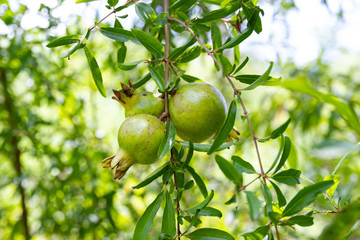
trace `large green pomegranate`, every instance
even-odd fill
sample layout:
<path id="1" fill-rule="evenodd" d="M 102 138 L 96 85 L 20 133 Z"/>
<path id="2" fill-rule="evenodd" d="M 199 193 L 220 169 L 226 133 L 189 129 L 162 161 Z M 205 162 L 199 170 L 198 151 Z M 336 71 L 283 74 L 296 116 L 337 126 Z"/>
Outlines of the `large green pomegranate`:
<path id="1" fill-rule="evenodd" d="M 184 140 L 188 141 L 189 139 L 197 143 L 205 141 L 215 134 L 221 128 L 226 116 L 226 102 L 221 92 L 213 86 L 206 83 L 190 83 L 179 87 L 171 97 L 169 101 L 169 112 L 171 120 L 175 126 L 177 135 Z"/>
<path id="2" fill-rule="evenodd" d="M 132 85 L 130 80 L 130 87 L 125 84 L 121 83 L 122 89 L 121 91 L 113 90 L 114 94 L 113 99 L 114 99 L 121 103 L 125 110 L 125 116 L 127 117 L 132 116 L 136 114 L 148 114 L 159 117 L 164 111 L 165 107 L 164 99 L 158 97 L 154 97 L 151 93 L 139 93 Z"/>
<path id="3" fill-rule="evenodd" d="M 104 163 L 107 162 L 104 167 L 116 168 L 115 172 L 114 179 L 121 179 L 132 165 L 136 163 L 143 164 L 150 164 L 158 160 L 157 155 L 158 150 L 165 133 L 165 124 L 156 117 L 148 114 L 136 114 L 126 119 L 121 125 L 118 132 L 118 142 L 120 150 L 114 155 L 103 160 Z"/>

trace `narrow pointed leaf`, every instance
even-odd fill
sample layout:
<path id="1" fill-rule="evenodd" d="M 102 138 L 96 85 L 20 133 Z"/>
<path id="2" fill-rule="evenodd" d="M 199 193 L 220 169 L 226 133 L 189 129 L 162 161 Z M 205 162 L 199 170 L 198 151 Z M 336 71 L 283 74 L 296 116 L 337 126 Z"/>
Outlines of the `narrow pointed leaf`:
<path id="1" fill-rule="evenodd" d="M 74 43 L 80 42 L 81 36 L 82 35 L 69 35 L 71 36 L 66 36 L 53 40 L 46 45 L 46 47 L 51 48 L 57 47 L 59 46 L 66 45 Z"/>
<path id="2" fill-rule="evenodd" d="M 242 186 L 243 180 L 242 176 L 237 170 L 234 165 L 233 165 L 228 161 L 222 157 L 218 155 L 216 155 L 215 158 L 216 162 L 221 170 L 225 176 L 235 184 L 238 186 Z"/>
<path id="3" fill-rule="evenodd" d="M 147 81 L 151 79 L 151 75 L 152 74 L 148 73 L 146 75 L 137 81 L 133 83 L 133 85 L 135 89 L 140 87 L 146 83 Z"/>
<path id="4" fill-rule="evenodd" d="M 126 56 L 127 50 L 127 48 L 124 43 L 119 49 L 117 53 L 117 59 L 118 63 L 124 63 Z"/>
<path id="5" fill-rule="evenodd" d="M 198 1 L 196 0 L 179 0 L 177 1 L 168 8 L 170 10 L 175 10 L 177 9 L 182 11 L 186 11 L 188 9 Z"/>
<path id="6" fill-rule="evenodd" d="M 268 216 L 269 216 L 269 213 L 273 212 L 272 201 L 272 197 L 271 192 L 267 185 L 266 186 L 263 182 L 262 184 L 262 188 L 265 199 L 265 215 Z"/>
<path id="7" fill-rule="evenodd" d="M 273 179 L 278 182 L 280 182 L 288 185 L 292 185 L 300 184 L 300 179 L 301 171 L 294 169 L 290 169 L 283 171 L 276 174 L 272 176 L 272 180 Z"/>
<path id="8" fill-rule="evenodd" d="M 275 167 L 279 160 L 284 149 L 285 140 L 283 139 L 285 139 L 284 136 L 281 136 L 281 140 L 280 147 L 278 151 L 277 155 L 274 160 L 272 164 L 266 173 L 268 173 Z"/>
<path id="9" fill-rule="evenodd" d="M 308 226 L 312 226 L 314 224 L 313 219 L 314 218 L 310 216 L 298 215 L 300 216 L 295 216 L 288 219 L 285 223 L 290 225 L 294 225 L 295 224 L 304 227 Z"/>
<path id="10" fill-rule="evenodd" d="M 163 138 L 158 151 L 158 159 L 162 159 L 171 149 L 173 146 L 175 142 L 175 137 L 176 131 L 174 126 L 172 122 L 169 123 L 171 124 L 167 124 L 166 129 L 166 133 L 164 137 Z"/>
<path id="11" fill-rule="evenodd" d="M 210 207 L 206 207 L 202 208 L 199 212 L 199 216 L 208 216 L 217 217 L 221 218 L 222 217 L 222 213 L 217 209 Z M 196 214 L 196 210 L 190 210 L 192 211 L 187 211 L 192 214 Z"/>
<path id="12" fill-rule="evenodd" d="M 203 23 L 210 22 L 210 21 L 218 19 L 223 18 L 229 15 L 238 9 L 239 9 L 240 5 L 236 2 L 237 3 L 232 3 L 222 8 L 214 10 L 205 14 L 202 18 L 193 20 L 192 22 L 195 23 Z"/>
<path id="13" fill-rule="evenodd" d="M 134 35 L 132 31 L 126 30 L 122 28 L 103 27 L 102 27 L 101 26 L 100 31 L 104 36 L 105 36 L 111 39 L 116 40 L 122 42 L 126 42 L 130 40 L 136 43 L 139 43 L 135 36 Z"/>
<path id="14" fill-rule="evenodd" d="M 291 141 L 289 137 L 285 136 L 284 141 L 284 146 L 282 154 L 279 162 L 274 172 L 274 174 L 281 169 L 281 168 L 285 163 L 290 153 L 291 147 Z"/>
<path id="15" fill-rule="evenodd" d="M 149 65 L 149 69 L 151 76 L 155 81 L 161 92 L 164 92 L 165 91 L 164 76 L 158 71 L 154 68 Z"/>
<path id="16" fill-rule="evenodd" d="M 103 85 L 103 81 L 100 69 L 94 56 L 90 50 L 85 46 L 84 49 L 88 64 L 91 70 L 92 75 L 95 83 L 98 89 L 102 96 L 106 97 L 107 96 L 106 91 Z"/>
<path id="17" fill-rule="evenodd" d="M 274 139 L 275 139 L 284 133 L 284 132 L 287 128 L 290 122 L 291 122 L 291 118 L 288 119 L 288 120 L 279 127 L 272 132 L 271 134 L 271 138 Z"/>
<path id="18" fill-rule="evenodd" d="M 188 152 L 185 162 L 183 164 L 183 168 L 186 168 L 190 162 L 193 155 L 194 149 L 194 145 L 191 139 L 189 141 L 189 145 Z"/>
<path id="19" fill-rule="evenodd" d="M 332 181 L 323 181 L 306 187 L 299 191 L 290 201 L 286 206 L 283 212 L 283 216 L 291 216 L 303 210 L 303 208 L 307 206 L 315 200 L 317 195 L 323 193 L 335 183 Z"/>
<path id="20" fill-rule="evenodd" d="M 197 58 L 201 54 L 202 48 L 201 46 L 195 46 L 190 49 L 189 49 L 184 52 L 178 57 L 176 61 L 180 63 L 184 63 L 189 62 Z"/>
<path id="21" fill-rule="evenodd" d="M 229 106 L 228 114 L 224 123 L 218 133 L 212 145 L 207 154 L 209 155 L 215 152 L 225 141 L 232 129 L 234 125 L 236 116 L 237 109 L 236 106 L 236 102 L 234 99 Z"/>
<path id="22" fill-rule="evenodd" d="M 161 192 L 157 197 L 148 207 L 137 223 L 134 233 L 133 238 L 133 240 L 145 240 L 148 233 L 152 225 L 154 219 L 158 210 L 159 210 L 163 197 L 163 193 Z"/>
<path id="23" fill-rule="evenodd" d="M 195 38 L 191 38 L 187 43 L 180 47 L 176 48 L 170 52 L 168 59 L 171 61 L 175 60 L 178 57 L 183 53 L 191 46 L 196 42 L 196 39 Z"/>
<path id="24" fill-rule="evenodd" d="M 190 212 L 196 211 L 197 209 L 201 209 L 200 210 L 206 207 L 210 202 L 214 196 L 214 192 L 215 191 L 211 190 L 210 194 L 200 203 L 192 207 L 185 210 L 185 211 Z"/>
<path id="25" fill-rule="evenodd" d="M 190 75 L 187 75 L 185 74 L 180 77 L 187 82 L 189 82 L 189 83 L 197 81 L 202 81 L 198 78 Z"/>
<path id="26" fill-rule="evenodd" d="M 167 235 L 174 236 L 176 233 L 176 227 L 175 216 L 175 212 L 172 199 L 168 191 L 165 191 L 165 206 L 163 214 L 162 224 L 162 228 L 161 229 L 162 233 L 169 234 Z"/>
<path id="27" fill-rule="evenodd" d="M 273 62 L 271 62 L 269 68 L 265 71 L 266 72 L 262 75 L 250 85 L 247 87 L 242 90 L 252 90 L 263 84 L 265 82 L 266 82 L 269 77 L 269 75 L 273 66 Z"/>
<path id="28" fill-rule="evenodd" d="M 194 150 L 200 152 L 208 152 L 210 149 L 212 145 L 213 144 L 204 144 L 194 143 Z M 226 149 L 230 147 L 238 142 L 238 140 L 233 140 L 235 141 L 227 142 L 226 142 L 222 144 L 217 148 L 215 152 L 220 151 Z M 182 146 L 189 147 L 189 143 L 184 141 L 178 141 Z"/>
<path id="29" fill-rule="evenodd" d="M 249 59 L 247 56 L 245 59 L 234 72 L 234 74 L 235 74 L 244 68 L 247 63 L 249 60 Z"/>
<path id="30" fill-rule="evenodd" d="M 83 3 L 87 2 L 98 1 L 96 0 L 76 0 L 75 4 L 76 3 Z"/>
<path id="31" fill-rule="evenodd" d="M 277 196 L 279 207 L 281 207 L 285 206 L 287 202 L 283 194 L 280 189 L 276 184 L 271 181 L 270 182 L 274 188 Z"/>
<path id="32" fill-rule="evenodd" d="M 62 58 L 66 58 L 70 56 L 79 49 L 85 45 L 83 44 L 79 41 L 80 42 L 78 42 L 73 45 L 66 51 L 59 56 L 60 60 Z"/>
<path id="33" fill-rule="evenodd" d="M 211 24 L 211 30 L 212 48 L 213 50 L 217 49 L 222 46 L 222 36 L 221 31 L 218 25 L 215 21 L 212 21 Z"/>
<path id="34" fill-rule="evenodd" d="M 206 187 L 206 186 L 201 178 L 195 171 L 192 167 L 188 166 L 186 168 L 187 170 L 192 176 L 195 181 L 195 182 L 199 188 L 201 192 L 205 199 L 208 195 L 208 193 Z"/>
<path id="35" fill-rule="evenodd" d="M 134 189 L 138 189 L 148 185 L 149 184 L 159 177 L 163 175 L 164 173 L 168 171 L 169 167 L 169 163 L 165 163 L 165 164 L 158 168 L 154 171 L 141 182 L 132 188 Z"/>
<path id="36" fill-rule="evenodd" d="M 243 192 L 247 195 L 246 196 L 250 211 L 250 216 L 252 220 L 256 220 L 259 217 L 261 204 L 259 200 L 253 192 L 249 191 L 245 191 Z"/>
<path id="37" fill-rule="evenodd" d="M 256 172 L 253 166 L 248 162 L 242 159 L 241 157 L 233 155 L 231 159 L 233 160 L 233 163 L 235 167 L 239 173 L 256 173 Z"/>
<path id="38" fill-rule="evenodd" d="M 246 28 L 248 29 L 243 30 L 241 34 L 238 35 L 234 38 L 223 45 L 218 49 L 216 50 L 217 52 L 221 51 L 225 49 L 232 48 L 237 45 L 244 41 L 244 40 L 250 36 L 253 31 L 253 29 Z"/>
<path id="39" fill-rule="evenodd" d="M 242 74 L 240 75 L 236 75 L 234 78 L 239 81 L 246 84 L 251 84 L 255 82 L 261 75 L 247 74 Z M 262 85 L 267 86 L 271 86 L 277 82 L 280 82 L 281 80 L 281 78 L 275 78 L 271 76 L 269 76 L 266 81 L 262 83 Z"/>
<path id="40" fill-rule="evenodd" d="M 133 62 L 127 63 L 118 63 L 118 67 L 122 70 L 126 71 L 131 70 L 138 66 L 139 64 L 144 62 L 145 61 L 143 58 L 142 60 L 138 60 Z"/>
<path id="41" fill-rule="evenodd" d="M 161 58 L 164 54 L 164 46 L 154 37 L 149 34 L 137 29 L 132 29 L 132 31 L 137 39 L 146 49 L 152 53 L 154 57 L 159 58 Z"/>
<path id="42" fill-rule="evenodd" d="M 185 236 L 191 240 L 235 240 L 235 238 L 228 233 L 222 230 L 211 228 L 200 228 L 202 229 L 198 229 L 186 235 Z"/>

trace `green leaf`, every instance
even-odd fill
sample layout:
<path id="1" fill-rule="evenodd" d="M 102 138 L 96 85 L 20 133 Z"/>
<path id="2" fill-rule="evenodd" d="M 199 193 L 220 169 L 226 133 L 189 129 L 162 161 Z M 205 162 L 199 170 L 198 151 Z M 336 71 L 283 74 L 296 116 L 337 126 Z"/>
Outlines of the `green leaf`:
<path id="1" fill-rule="evenodd" d="M 274 174 L 281 169 L 281 168 L 285 163 L 290 153 L 291 147 L 291 141 L 289 137 L 285 136 L 284 141 L 284 146 L 282 154 L 279 162 L 274 172 Z"/>
<path id="2" fill-rule="evenodd" d="M 192 158 L 194 150 L 194 145 L 191 139 L 189 141 L 188 152 L 185 162 L 183 164 L 183 168 L 186 168 L 190 162 Z"/>
<path id="3" fill-rule="evenodd" d="M 305 207 L 307 206 L 315 200 L 317 195 L 324 192 L 334 184 L 334 182 L 332 181 L 323 181 L 306 187 L 299 191 L 290 201 L 286 206 L 283 212 L 283 216 L 291 216 L 301 211 Z"/>
<path id="4" fill-rule="evenodd" d="M 117 5 L 119 0 L 107 0 L 108 4 L 113 7 Z"/>
<path id="5" fill-rule="evenodd" d="M 218 53 L 216 54 L 215 55 L 215 56 L 218 60 L 222 67 L 223 71 L 223 76 L 227 76 L 231 74 L 231 73 L 234 68 L 230 61 L 224 56 L 222 54 Z"/>
<path id="6" fill-rule="evenodd" d="M 250 85 L 247 87 L 242 90 L 252 90 L 265 83 L 269 77 L 269 75 L 273 66 L 273 62 L 271 62 L 269 67 L 263 75 L 262 75 Z"/>
<path id="7" fill-rule="evenodd" d="M 243 83 L 247 84 L 251 84 L 255 82 L 261 75 L 245 74 L 241 74 L 243 75 L 238 75 L 234 77 L 237 80 Z M 281 80 L 281 78 L 275 78 L 271 76 L 269 76 L 266 81 L 262 83 L 262 85 L 267 86 L 272 86 L 274 83 L 282 81 Z"/>
<path id="8" fill-rule="evenodd" d="M 202 208 L 199 212 L 199 216 L 206 216 L 217 217 L 221 218 L 222 217 L 222 213 L 217 209 L 210 207 L 206 207 Z M 187 211 L 192 214 L 196 214 L 197 211 L 195 210 L 191 210 L 193 211 Z"/>
<path id="9" fill-rule="evenodd" d="M 334 185 L 327 190 L 326 192 L 330 198 L 332 198 L 336 189 L 337 189 L 337 187 L 340 181 L 341 176 L 337 174 L 335 175 L 329 175 L 325 176 L 324 181 L 328 180 L 332 180 L 334 181 Z"/>
<path id="10" fill-rule="evenodd" d="M 269 230 L 270 232 L 270 227 L 267 225 L 263 226 L 261 226 L 256 229 L 255 230 L 255 231 L 248 233 L 244 233 L 246 234 L 242 235 L 245 239 L 246 240 L 263 240 L 266 235 L 268 235 Z"/>
<path id="11" fill-rule="evenodd" d="M 237 170 L 230 162 L 226 160 L 222 157 L 218 155 L 216 155 L 215 158 L 216 162 L 221 170 L 225 176 L 235 184 L 238 186 L 242 186 L 243 181 L 243 177 L 242 176 Z"/>
<path id="12" fill-rule="evenodd" d="M 240 6 L 236 1 L 234 4 L 234 2 L 222 8 L 215 10 L 209 12 L 205 14 L 204 15 L 202 18 L 193 20 L 192 22 L 195 23 L 203 23 L 210 22 L 210 21 L 218 19 L 223 18 L 231 14 L 241 7 Z"/>
<path id="13" fill-rule="evenodd" d="M 161 232 L 167 234 L 171 236 L 175 236 L 176 232 L 175 212 L 173 204 L 173 202 L 169 193 L 166 189 L 165 192 L 165 197 L 166 203 L 165 201 L 165 206 L 163 214 Z"/>
<path id="14" fill-rule="evenodd" d="M 213 153 L 224 143 L 232 129 L 234 125 L 235 121 L 237 108 L 236 107 L 236 102 L 234 99 L 229 106 L 228 114 L 224 123 L 220 129 L 212 145 L 207 154 L 209 155 Z"/>
<path id="15" fill-rule="evenodd" d="M 151 79 L 151 75 L 152 74 L 148 73 L 146 75 L 137 81 L 133 83 L 134 88 L 136 89 L 140 87 L 146 83 L 147 81 Z"/>
<path id="16" fill-rule="evenodd" d="M 274 182 L 270 181 L 270 182 L 274 188 L 277 196 L 279 207 L 281 207 L 285 206 L 287 202 L 283 194 L 280 189 Z"/>
<path id="17" fill-rule="evenodd" d="M 132 188 L 134 189 L 138 189 L 148 185 L 149 184 L 169 170 L 169 164 L 168 162 L 158 168 L 154 171 L 141 182 Z"/>
<path id="18" fill-rule="evenodd" d="M 282 153 L 284 149 L 285 141 L 284 139 L 286 138 L 282 135 L 281 138 L 281 142 L 280 147 L 278 151 L 277 155 L 274 160 L 272 164 L 268 170 L 267 170 L 266 174 L 270 172 L 276 165 L 276 164 L 280 158 Z"/>
<path id="19" fill-rule="evenodd" d="M 256 220 L 259 216 L 260 214 L 260 210 L 261 204 L 259 200 L 253 192 L 248 191 L 244 191 L 244 192 L 246 195 L 246 196 L 250 211 L 250 216 L 252 220 Z"/>
<path id="20" fill-rule="evenodd" d="M 308 226 L 312 226 L 314 224 L 313 219 L 314 218 L 310 216 L 298 215 L 300 216 L 295 216 L 288 219 L 285 223 L 291 225 L 297 224 L 298 225 L 304 227 Z"/>
<path id="21" fill-rule="evenodd" d="M 202 229 L 198 229 L 193 232 L 190 233 L 184 236 L 192 240 L 235 240 L 235 238 L 228 233 L 222 230 L 211 228 L 200 228 Z"/>
<path id="22" fill-rule="evenodd" d="M 141 63 L 142 63 L 146 60 L 144 59 L 140 60 L 138 60 L 133 62 L 127 63 L 118 63 L 118 67 L 122 70 L 126 71 L 134 69 L 134 68 Z"/>
<path id="23" fill-rule="evenodd" d="M 163 197 L 163 193 L 161 192 L 157 197 L 147 208 L 144 213 L 140 218 L 136 225 L 133 237 L 133 240 L 145 240 L 146 237 L 152 225 L 154 219 L 158 210 L 159 210 Z"/>
<path id="24" fill-rule="evenodd" d="M 177 58 L 176 62 L 180 63 L 184 63 L 189 62 L 195 59 L 199 56 L 200 56 L 202 48 L 201 46 L 195 46 L 190 49 L 184 52 Z"/>
<path id="25" fill-rule="evenodd" d="M 158 159 L 162 159 L 171 149 L 173 146 L 175 142 L 175 137 L 176 131 L 174 126 L 172 122 L 170 120 L 170 124 L 167 124 L 166 127 L 166 133 L 163 138 L 159 148 L 158 151 Z"/>
<path id="26" fill-rule="evenodd" d="M 124 63 L 126 56 L 127 50 L 127 48 L 124 43 L 119 49 L 117 53 L 117 59 L 118 63 Z"/>
<path id="27" fill-rule="evenodd" d="M 181 11 L 185 11 L 187 10 L 198 1 L 196 0 L 179 0 L 177 1 L 168 8 L 170 10 L 175 10 L 177 9 Z"/>
<path id="28" fill-rule="evenodd" d="M 191 46 L 196 42 L 196 39 L 195 38 L 191 38 L 187 43 L 180 47 L 176 48 L 170 52 L 168 59 L 171 61 L 173 61 L 183 53 Z"/>
<path id="29" fill-rule="evenodd" d="M 282 135 L 287 128 L 290 122 L 291 122 L 291 118 L 288 119 L 288 120 L 279 127 L 276 129 L 271 133 L 271 137 L 272 139 L 276 139 L 278 137 Z"/>
<path id="30" fill-rule="evenodd" d="M 322 232 L 318 239 L 319 240 L 339 239 L 343 239 L 353 227 L 360 218 L 360 201 L 359 199 L 357 200 L 352 202 L 344 209 L 334 217 L 333 221 L 328 225 L 325 228 Z"/>
<path id="31" fill-rule="evenodd" d="M 87 2 L 98 1 L 96 0 L 76 0 L 75 4 L 76 3 L 83 3 Z"/>
<path id="32" fill-rule="evenodd" d="M 158 70 L 154 68 L 149 65 L 148 67 L 152 78 L 154 79 L 161 92 L 165 92 L 166 88 L 165 90 L 164 78 L 163 74 L 159 73 L 159 71 Z"/>
<path id="33" fill-rule="evenodd" d="M 85 46 L 86 45 L 82 44 L 80 41 L 78 42 L 73 45 L 66 51 L 59 56 L 60 60 L 62 58 L 66 58 L 70 56 L 76 51 L 81 48 Z"/>
<path id="34" fill-rule="evenodd" d="M 208 152 L 210 149 L 212 145 L 213 144 L 204 144 L 194 143 L 194 150 L 200 152 Z M 226 142 L 220 145 L 216 150 L 216 151 L 220 151 L 230 147 L 238 142 L 238 140 L 233 140 L 235 141 L 227 142 Z M 189 147 L 189 146 L 188 142 L 180 141 L 178 141 L 182 146 Z"/>
<path id="35" fill-rule="evenodd" d="M 235 167 L 240 174 L 243 173 L 256 173 L 256 172 L 253 166 L 248 162 L 242 159 L 241 157 L 233 155 L 232 158 L 231 158 Z"/>
<path id="36" fill-rule="evenodd" d="M 235 74 L 244 68 L 247 63 L 249 60 L 249 59 L 247 56 L 245 59 L 234 72 L 234 74 Z"/>
<path id="37" fill-rule="evenodd" d="M 190 83 L 193 82 L 198 81 L 202 81 L 198 78 L 190 75 L 187 75 L 185 74 L 180 77 L 185 81 Z"/>
<path id="38" fill-rule="evenodd" d="M 210 202 L 214 196 L 214 192 L 215 191 L 211 190 L 210 194 L 200 203 L 190 208 L 183 210 L 189 212 L 193 212 L 199 209 L 201 210 L 202 209 L 206 207 Z"/>
<path id="39" fill-rule="evenodd" d="M 221 51 L 225 49 L 232 48 L 237 45 L 241 43 L 243 41 L 250 36 L 253 31 L 253 29 L 246 28 L 248 29 L 243 30 L 241 34 L 238 35 L 234 38 L 223 45 L 218 49 L 216 50 L 217 52 Z"/>
<path id="40" fill-rule="evenodd" d="M 268 186 L 263 183 L 262 184 L 262 189 L 264 194 L 265 200 L 265 215 L 268 216 L 269 216 L 269 213 L 273 212 L 272 201 L 272 197 L 271 192 L 268 187 Z"/>
<path id="41" fill-rule="evenodd" d="M 132 29 L 133 34 L 134 34 L 137 39 L 146 49 L 152 53 L 155 58 L 161 58 L 164 54 L 164 46 L 154 37 L 149 34 L 137 29 Z"/>
<path id="42" fill-rule="evenodd" d="M 66 45 L 74 43 L 80 42 L 81 36 L 82 35 L 68 35 L 70 36 L 66 36 L 53 40 L 46 45 L 46 47 L 51 48 L 57 47 L 59 46 Z"/>
<path id="43" fill-rule="evenodd" d="M 360 134 L 360 123 L 357 115 L 348 103 L 346 103 L 342 100 L 335 96 L 331 94 L 323 93 L 313 88 L 308 81 L 304 78 L 299 78 L 295 80 L 290 80 L 278 82 L 275 82 L 271 85 L 275 86 L 279 86 L 288 90 L 302 93 L 313 97 L 321 101 L 332 105 L 340 115 L 344 119 L 345 119 L 352 128 L 356 131 L 359 136 Z"/>
<path id="44" fill-rule="evenodd" d="M 217 49 L 222 46 L 222 36 L 221 31 L 218 25 L 215 21 L 212 21 L 211 24 L 211 30 L 212 48 L 213 50 Z"/>
<path id="45" fill-rule="evenodd" d="M 105 36 L 111 39 L 116 40 L 122 42 L 126 42 L 130 40 L 138 44 L 139 42 L 131 31 L 123 29 L 123 28 L 102 27 L 101 27 L 99 30 Z"/>
<path id="46" fill-rule="evenodd" d="M 95 83 L 99 91 L 103 97 L 105 97 L 107 96 L 106 91 L 103 85 L 103 81 L 100 69 L 94 56 L 90 50 L 85 46 L 84 49 L 88 64 L 91 70 L 92 75 Z"/>
<path id="47" fill-rule="evenodd" d="M 188 166 L 186 168 L 187 170 L 192 176 L 195 181 L 195 182 L 199 188 L 201 192 L 205 199 L 208 195 L 208 193 L 206 187 L 206 186 L 201 178 L 195 171 L 192 167 Z"/>
<path id="48" fill-rule="evenodd" d="M 294 169 L 289 169 L 284 171 L 283 171 L 276 174 L 272 176 L 272 180 L 273 178 L 275 181 L 283 183 L 288 185 L 292 185 L 292 186 L 300 183 L 300 179 L 301 171 Z"/>

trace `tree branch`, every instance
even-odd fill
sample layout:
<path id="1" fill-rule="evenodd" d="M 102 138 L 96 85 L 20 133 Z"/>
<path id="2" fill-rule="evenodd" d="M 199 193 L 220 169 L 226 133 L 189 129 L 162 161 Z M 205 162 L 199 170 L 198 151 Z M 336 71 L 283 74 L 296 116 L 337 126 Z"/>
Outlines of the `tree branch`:
<path id="1" fill-rule="evenodd" d="M 22 175 L 21 166 L 21 152 L 18 147 L 19 137 L 14 133 L 18 128 L 17 123 L 18 125 L 18 116 L 13 103 L 13 99 L 10 94 L 8 87 L 7 77 L 5 72 L 1 70 L 0 75 L 0 79 L 2 86 L 3 90 L 4 102 L 5 107 L 7 110 L 9 115 L 8 118 L 8 123 L 11 130 L 10 142 L 12 149 L 13 164 L 17 174 L 17 177 L 21 179 Z M 22 220 L 24 232 L 24 236 L 26 240 L 30 240 L 30 235 L 28 223 L 28 215 L 26 206 L 26 202 L 25 191 L 21 184 L 22 181 L 20 181 L 18 186 L 20 191 L 21 198 L 22 212 Z"/>

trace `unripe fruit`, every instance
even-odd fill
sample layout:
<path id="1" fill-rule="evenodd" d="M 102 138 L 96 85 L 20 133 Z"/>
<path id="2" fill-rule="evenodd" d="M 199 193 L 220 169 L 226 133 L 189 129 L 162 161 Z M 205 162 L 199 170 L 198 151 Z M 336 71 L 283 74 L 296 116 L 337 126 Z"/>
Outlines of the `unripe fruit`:
<path id="1" fill-rule="evenodd" d="M 137 114 L 130 117 L 125 120 L 120 127 L 118 133 L 118 141 L 120 149 L 117 154 L 103 160 L 103 162 L 107 162 L 104 167 L 116 168 L 115 172 L 114 179 L 121 179 L 129 168 L 135 163 L 144 164 L 151 164 L 157 160 L 157 153 L 162 140 L 165 134 L 165 124 L 156 117 L 148 114 Z"/>
<path id="2" fill-rule="evenodd" d="M 125 117 L 132 116 L 136 114 L 148 114 L 159 117 L 164 111 L 165 106 L 164 99 L 155 97 L 150 93 L 138 93 L 132 85 L 130 80 L 130 87 L 125 84 L 121 83 L 122 91 L 113 90 L 116 97 L 112 98 L 116 100 L 121 103 L 125 110 Z"/>
<path id="3" fill-rule="evenodd" d="M 190 139 L 194 142 L 202 142 L 208 139 L 218 131 L 224 122 L 226 115 L 226 102 L 221 92 L 213 86 L 206 83 L 190 83 L 179 87 L 172 96 L 169 101 L 169 111 L 171 120 L 175 126 L 177 135 L 184 140 L 188 141 Z"/>

